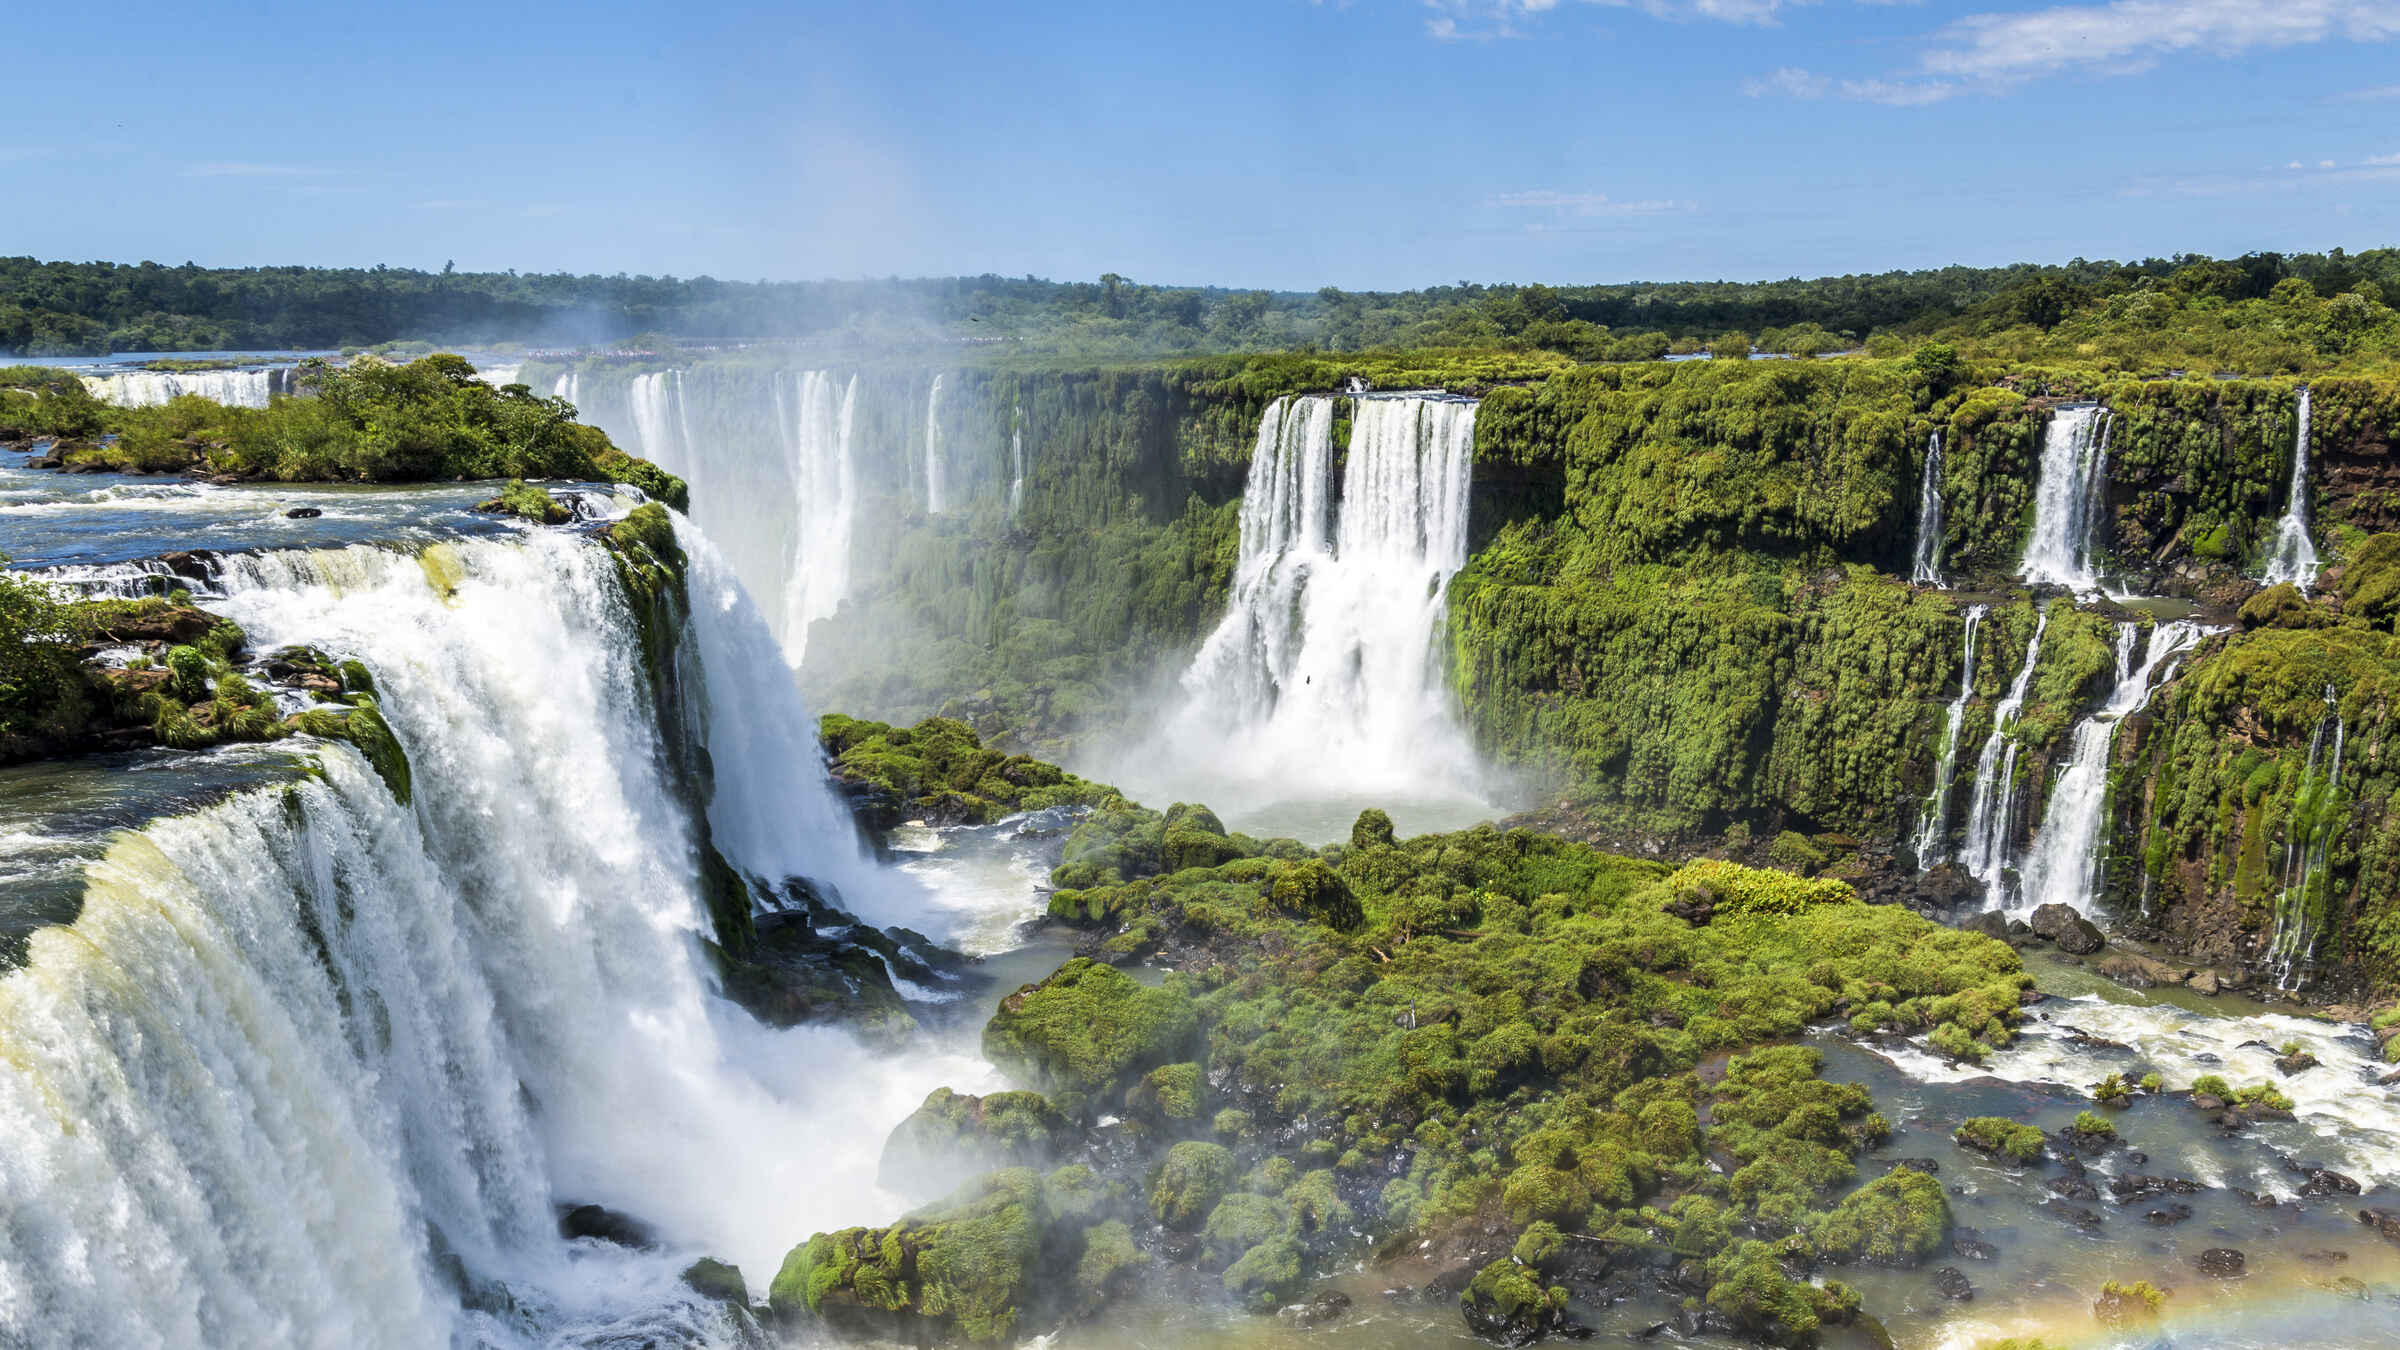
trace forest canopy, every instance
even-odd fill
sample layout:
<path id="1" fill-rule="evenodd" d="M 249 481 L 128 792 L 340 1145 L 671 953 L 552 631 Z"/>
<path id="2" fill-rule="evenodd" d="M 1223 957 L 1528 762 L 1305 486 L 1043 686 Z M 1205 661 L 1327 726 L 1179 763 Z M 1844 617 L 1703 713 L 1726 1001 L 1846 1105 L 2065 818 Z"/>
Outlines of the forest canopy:
<path id="1" fill-rule="evenodd" d="M 1674 352 L 1762 350 L 1814 356 L 1875 343 L 1941 337 L 1982 356 L 2127 364 L 2159 360 L 2272 374 L 2400 352 L 2390 301 L 2400 297 L 2400 250 L 2334 251 L 2322 254 L 2257 253 L 2226 261 L 2202 256 L 1895 272 L 1761 282 L 1645 282 L 1575 286 L 1461 283 L 1400 292 L 1276 291 L 1147 285 L 1111 272 L 1090 283 L 999 276 L 795 282 L 377 268 L 214 268 L 0 258 L 0 351 L 32 355 L 349 347 L 415 339 L 451 344 L 607 345 L 664 335 L 686 341 L 731 342 L 829 336 L 874 340 L 1006 341 L 1066 353 L 1244 351 L 1304 348 L 1347 352 L 1387 346 L 1542 348 L 1583 361 L 1650 360 Z"/>

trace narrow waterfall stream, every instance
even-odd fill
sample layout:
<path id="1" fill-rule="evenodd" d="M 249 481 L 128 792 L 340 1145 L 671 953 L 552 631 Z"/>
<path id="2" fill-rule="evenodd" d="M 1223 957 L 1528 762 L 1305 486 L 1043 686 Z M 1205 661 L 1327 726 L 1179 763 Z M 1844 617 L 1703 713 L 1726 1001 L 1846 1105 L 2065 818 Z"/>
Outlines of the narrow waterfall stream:
<path id="1" fill-rule="evenodd" d="M 2314 729 L 2292 818 L 2287 824 L 2281 882 L 2269 948 L 2279 989 L 2294 990 L 2306 985 L 2329 899 L 2326 857 L 2334 833 L 2346 820 L 2349 800 L 2340 787 L 2347 728 L 2337 691 L 2329 685 L 2325 692 L 2326 711 Z M 2328 721 L 2333 729 L 2330 755 L 2322 758 Z"/>
<path id="2" fill-rule="evenodd" d="M 2013 912 L 2023 914 L 2045 904 L 2063 904 L 2088 915 L 2094 898 L 2093 885 L 2106 832 L 2109 760 L 2121 722 L 2147 705 L 2155 688 L 2171 677 L 2177 664 L 2210 630 L 2188 621 L 2155 625 L 2137 665 L 2133 653 L 2138 631 L 2132 622 L 2117 626 L 2115 683 L 2106 705 L 2075 724 L 2069 761 L 2056 775 L 2040 829 L 2024 864 Z"/>
<path id="3" fill-rule="evenodd" d="M 2032 531 L 2028 539 L 2018 575 L 2030 583 L 2064 586 L 2080 594 L 2097 590 L 2098 534 L 2106 513 L 2099 507 L 2106 488 L 2108 441 L 2113 419 L 2106 409 L 2096 404 L 2062 406 L 2054 410 L 2044 425 Z"/>
<path id="4" fill-rule="evenodd" d="M 2320 561 L 2310 533 L 2309 501 L 2310 489 L 2308 478 L 2312 411 L 2312 391 L 2304 385 L 2298 389 L 2297 422 L 2286 508 L 2279 518 L 2263 582 L 2269 586 L 2289 582 L 2305 593 L 2314 584 Z"/>
<path id="5" fill-rule="evenodd" d="M 1966 708 L 1974 690 L 1978 628 L 1990 609 L 1986 604 L 1970 605 L 1965 612 L 1961 677 L 1958 691 L 1946 708 L 1933 785 L 1921 807 L 1912 843 L 1920 872 L 1940 862 L 1945 846 L 1949 808 L 1956 777 L 1957 757 Z"/>
<path id="6" fill-rule="evenodd" d="M 947 452 L 942 431 L 942 397 L 947 374 L 938 372 L 933 379 L 927 397 L 924 471 L 925 509 L 928 514 L 940 514 L 949 508 Z"/>
<path id="7" fill-rule="evenodd" d="M 1940 570 L 1944 511 L 1942 494 L 1943 450 L 1941 432 L 1937 430 L 1929 434 L 1921 480 L 1917 531 L 1912 560 L 1911 580 L 1914 584 L 1940 587 L 1943 583 Z"/>
<path id="8" fill-rule="evenodd" d="M 2006 894 L 2006 874 L 2014 825 L 2015 771 L 2020 745 L 2012 732 L 2031 684 L 2049 617 L 2046 608 L 2039 615 L 2023 661 L 2000 703 L 1994 707 L 1993 726 L 1980 750 L 1960 862 L 1985 889 L 1988 905 L 2000 906 Z"/>

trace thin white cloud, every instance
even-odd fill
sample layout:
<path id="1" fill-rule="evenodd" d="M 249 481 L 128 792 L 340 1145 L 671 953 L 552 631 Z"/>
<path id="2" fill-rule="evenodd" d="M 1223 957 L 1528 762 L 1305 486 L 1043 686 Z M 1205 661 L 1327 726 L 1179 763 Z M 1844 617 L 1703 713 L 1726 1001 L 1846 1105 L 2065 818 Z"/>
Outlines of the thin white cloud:
<path id="1" fill-rule="evenodd" d="M 1742 87 L 1744 93 L 1752 97 L 1779 96 L 1806 99 L 1822 98 L 1829 92 L 1832 82 L 1826 77 L 1798 67 L 1782 67 L 1764 76 L 1746 80 Z"/>
<path id="2" fill-rule="evenodd" d="M 1540 189 L 1497 194 L 1488 203 L 1496 208 L 1544 211 L 1558 215 L 1581 218 L 1628 217 L 1666 214 L 1693 209 L 1694 203 L 1664 199 L 1618 201 L 1604 194 Z"/>
<path id="3" fill-rule="evenodd" d="M 243 177 L 254 178 L 323 176 L 334 171 L 327 169 L 283 164 L 217 161 L 194 164 L 183 170 L 182 175 L 188 177 Z"/>
<path id="4" fill-rule="evenodd" d="M 1856 101 L 1880 103 L 1893 106 L 1921 106 L 1942 101 L 1960 92 L 1961 87 L 1954 82 L 1931 80 L 1838 80 L 1798 67 L 1782 67 L 1765 76 L 1744 81 L 1742 91 L 1751 98 L 1780 97 L 1811 100 L 1835 96 Z"/>
<path id="5" fill-rule="evenodd" d="M 1561 0 L 1422 0 L 1426 7 L 1436 12 L 1425 21 L 1429 35 L 1445 41 L 1524 37 L 1533 19 L 1561 8 Z M 1816 0 L 1579 0 L 1584 4 L 1607 8 L 1634 9 L 1655 18 L 1670 20 L 1711 20 L 1738 24 L 1775 25 L 1782 10 L 1813 4 Z M 1860 0 L 1864 3 L 1911 3 L 1915 0 Z"/>
<path id="6" fill-rule="evenodd" d="M 2130 196 L 2220 196 L 2254 192 L 2372 183 L 2400 182 L 2400 153 L 2365 156 L 2348 163 L 2333 159 L 2319 159 L 2313 162 L 2294 159 L 2277 168 L 2256 172 L 2232 172 L 2138 179 L 2127 184 L 2123 191 Z"/>
<path id="7" fill-rule="evenodd" d="M 1921 57 L 1920 66 L 1928 74 L 2004 84 L 2075 69 L 2117 75 L 2148 69 L 2164 56 L 2189 53 L 2229 56 L 2260 48 L 2278 48 L 2336 40 L 2368 42 L 2400 36 L 2400 0 L 2116 0 L 2109 4 L 2061 6 L 2023 13 L 1970 15 L 1948 26 Z"/>

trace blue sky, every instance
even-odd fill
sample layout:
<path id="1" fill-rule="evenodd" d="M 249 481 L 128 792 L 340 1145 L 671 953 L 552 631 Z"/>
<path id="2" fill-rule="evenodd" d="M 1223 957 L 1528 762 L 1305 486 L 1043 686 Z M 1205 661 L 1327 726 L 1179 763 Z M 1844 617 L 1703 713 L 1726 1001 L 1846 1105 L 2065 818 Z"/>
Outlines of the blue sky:
<path id="1" fill-rule="evenodd" d="M 2074 5 L 1822 0 L 1259 0 L 1181 3 L 583 4 L 250 5 L 242 16 L 133 0 L 96 19 L 50 18 L 13 68 L 0 188 L 10 202 L 0 253 L 233 265 L 290 262 L 791 278 L 988 272 L 1301 288 L 1394 288 L 1454 281 L 1745 279 L 1946 264 L 2400 244 L 2400 0 L 2126 0 Z"/>

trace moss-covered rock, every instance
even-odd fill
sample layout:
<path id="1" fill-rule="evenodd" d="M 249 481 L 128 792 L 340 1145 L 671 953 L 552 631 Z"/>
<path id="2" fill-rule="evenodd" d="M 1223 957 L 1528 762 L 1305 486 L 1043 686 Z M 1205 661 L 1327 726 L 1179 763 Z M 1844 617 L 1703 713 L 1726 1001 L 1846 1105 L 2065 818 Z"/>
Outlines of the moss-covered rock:
<path id="1" fill-rule="evenodd" d="M 1194 1043 L 1199 1024 L 1190 999 L 1173 976 L 1163 987 L 1144 987 L 1123 972 L 1080 957 L 1037 984 L 1027 985 L 1005 998 L 983 1033 L 982 1052 L 1006 1074 L 1066 1102 L 1081 1104 L 1114 1096 L 1148 1070 L 1183 1058 Z"/>
<path id="2" fill-rule="evenodd" d="M 789 1254 L 769 1290 L 770 1308 L 787 1319 L 805 1311 L 853 1334 L 954 1337 L 979 1344 L 1010 1340 L 1035 1277 L 1048 1221 L 1039 1176 L 1027 1168 L 994 1172 L 937 1206 L 884 1229 L 855 1228 L 815 1235 Z"/>
<path id="3" fill-rule="evenodd" d="M 937 1089 L 887 1137 L 879 1166 L 878 1185 L 905 1198 L 920 1200 L 946 1195 L 970 1177 L 992 1170 L 1015 1166 L 1049 1167 L 1070 1136 L 1069 1122 L 1039 1093 L 1027 1091 L 1002 1092 L 979 1097 L 955 1093 L 946 1087 Z"/>
<path id="4" fill-rule="evenodd" d="M 1222 1145 L 1203 1141 L 1184 1141 L 1171 1146 L 1149 1185 L 1149 1205 L 1152 1216 L 1166 1227 L 1184 1229 L 1196 1227 L 1217 1208 L 1238 1172 L 1231 1152 Z"/>
<path id="5" fill-rule="evenodd" d="M 1975 1117 L 1964 1121 L 1954 1132 L 1954 1139 L 1963 1146 L 2019 1164 L 2027 1164 L 2040 1160 L 2045 1150 L 2044 1138 L 2039 1128 L 2000 1117 Z"/>
<path id="6" fill-rule="evenodd" d="M 1469 1329 L 1482 1338 L 1507 1346 L 1524 1346 L 1540 1340 L 1562 1325 L 1567 1291 L 1545 1287 L 1535 1271 L 1508 1257 L 1490 1263 L 1476 1273 L 1461 1296 L 1462 1312 Z"/>
<path id="7" fill-rule="evenodd" d="M 1830 1260 L 1909 1266 L 1940 1250 L 1948 1240 L 1951 1218 L 1946 1194 L 1937 1178 L 1903 1166 L 1847 1195 L 1816 1227 L 1815 1241 L 1820 1253 Z"/>

